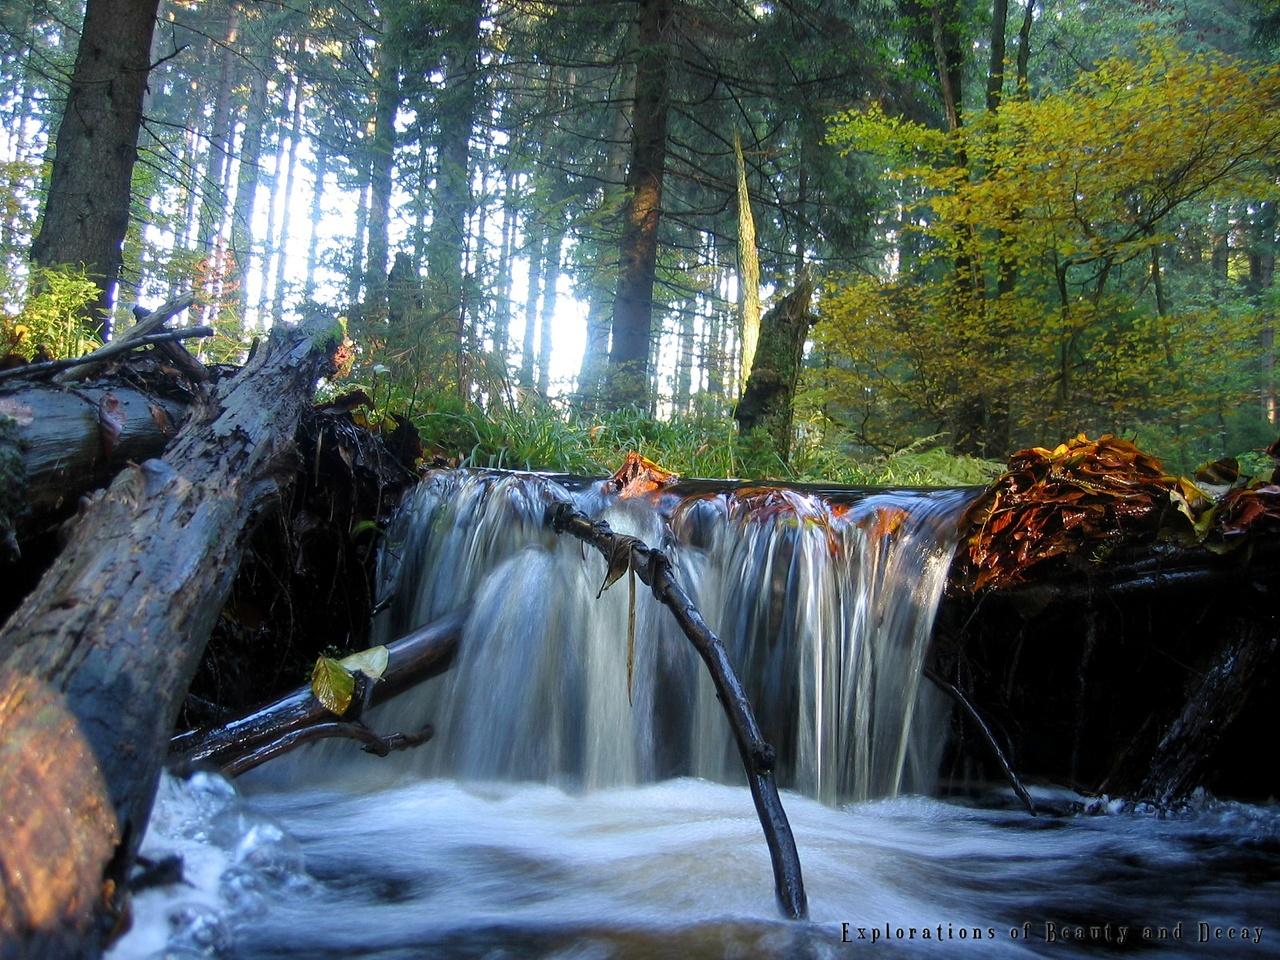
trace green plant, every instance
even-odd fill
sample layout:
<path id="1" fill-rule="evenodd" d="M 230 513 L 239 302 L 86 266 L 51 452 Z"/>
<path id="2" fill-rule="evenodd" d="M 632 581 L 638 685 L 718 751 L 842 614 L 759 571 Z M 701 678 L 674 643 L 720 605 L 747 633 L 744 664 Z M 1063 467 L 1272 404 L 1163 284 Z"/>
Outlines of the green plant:
<path id="1" fill-rule="evenodd" d="M 0 267 L 0 300 L 24 304 L 16 316 L 0 318 L 0 348 L 28 359 L 40 353 L 52 358 L 77 357 L 99 346 L 101 341 L 88 330 L 84 317 L 98 296 L 97 286 L 83 271 L 71 268 L 33 268 L 22 277 Z"/>

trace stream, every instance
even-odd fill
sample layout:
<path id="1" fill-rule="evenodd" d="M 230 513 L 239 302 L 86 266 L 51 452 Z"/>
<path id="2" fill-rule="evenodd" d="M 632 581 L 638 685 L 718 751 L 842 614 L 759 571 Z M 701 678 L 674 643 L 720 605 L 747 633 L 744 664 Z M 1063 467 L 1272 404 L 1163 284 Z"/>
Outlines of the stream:
<path id="1" fill-rule="evenodd" d="M 936 797 L 950 705 L 920 677 L 967 492 L 846 493 L 687 487 L 675 494 L 622 500 L 601 485 L 566 486 L 544 477 L 454 472 L 433 475 L 407 501 L 384 538 L 375 642 L 386 642 L 469 601 L 471 611 L 453 669 L 377 709 L 370 723 L 383 732 L 434 724 L 437 736 L 423 747 L 379 761 L 344 743 L 308 746 L 231 784 L 213 772 L 163 780 L 142 853 L 152 860 L 181 856 L 184 881 L 138 893 L 132 930 L 110 953 L 112 960 L 183 958 L 693 958 L 1087 956 L 1152 952 L 1162 956 L 1277 957 L 1280 945 L 1280 807 L 1196 799 L 1176 812 L 1040 788 L 1032 790 L 1042 815 L 1032 818 L 1003 790 L 965 801 Z M 778 757 L 778 776 L 803 867 L 811 921 L 780 921 L 767 851 L 729 732 L 698 658 L 641 583 L 632 602 L 626 575 L 597 599 L 605 561 L 546 531 L 542 515 L 557 498 L 669 552 L 687 590 L 725 642 Z"/>

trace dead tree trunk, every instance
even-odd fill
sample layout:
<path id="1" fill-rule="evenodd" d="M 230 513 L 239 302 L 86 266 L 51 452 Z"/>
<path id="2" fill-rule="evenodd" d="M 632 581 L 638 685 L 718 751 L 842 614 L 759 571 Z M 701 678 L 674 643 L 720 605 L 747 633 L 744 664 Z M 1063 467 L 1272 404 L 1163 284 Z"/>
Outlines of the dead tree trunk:
<path id="1" fill-rule="evenodd" d="M 762 319 L 754 361 L 741 399 L 733 413 L 743 436 L 758 427 L 764 429 L 776 453 L 783 462 L 788 462 L 790 452 L 794 397 L 799 376 L 805 341 L 814 317 L 808 312 L 814 286 L 807 275 L 802 275 L 793 291 L 771 308 Z"/>
<path id="2" fill-rule="evenodd" d="M 0 957 L 96 956 L 107 941 L 125 876 L 147 821 L 172 725 L 240 561 L 250 524 L 275 500 L 295 471 L 293 438 L 318 376 L 332 367 L 329 327 L 282 331 L 236 376 L 220 383 L 183 428 L 164 457 L 128 468 L 84 511 L 63 554 L 0 632 L 0 804 L 7 837 L 0 854 Z"/>

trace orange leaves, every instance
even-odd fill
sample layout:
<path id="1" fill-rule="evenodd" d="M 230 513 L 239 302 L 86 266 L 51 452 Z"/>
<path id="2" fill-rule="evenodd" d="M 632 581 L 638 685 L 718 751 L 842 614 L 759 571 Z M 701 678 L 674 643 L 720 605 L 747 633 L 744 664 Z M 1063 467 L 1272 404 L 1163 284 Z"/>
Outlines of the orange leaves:
<path id="1" fill-rule="evenodd" d="M 627 454 L 624 463 L 605 484 L 612 485 L 622 499 L 637 496 L 642 496 L 658 490 L 677 479 L 678 475 L 666 470 L 633 450 Z"/>
<path id="2" fill-rule="evenodd" d="M 962 558 L 970 568 L 972 589 L 1009 586 L 1024 579 L 1029 569 L 1053 557 L 1078 553 L 1088 546 L 1117 540 L 1137 532 L 1154 532 L 1170 508 L 1182 509 L 1194 523 L 1193 509 L 1201 498 L 1192 484 L 1166 474 L 1160 462 L 1126 441 L 1106 434 L 1092 442 L 1082 434 L 1052 450 L 1034 448 L 1013 454 L 1008 470 L 968 512 L 971 529 Z"/>

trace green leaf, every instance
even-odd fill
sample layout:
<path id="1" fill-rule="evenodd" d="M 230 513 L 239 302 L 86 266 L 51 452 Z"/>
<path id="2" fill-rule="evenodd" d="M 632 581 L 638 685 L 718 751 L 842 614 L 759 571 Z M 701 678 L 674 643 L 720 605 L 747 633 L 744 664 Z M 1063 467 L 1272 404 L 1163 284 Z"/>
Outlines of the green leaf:
<path id="1" fill-rule="evenodd" d="M 385 672 L 389 659 L 389 651 L 385 645 L 378 645 L 350 655 L 342 659 L 339 664 L 347 670 L 353 673 L 358 670 L 362 672 L 371 679 L 376 680 L 381 678 Z"/>
<path id="2" fill-rule="evenodd" d="M 343 715 L 349 707 L 354 691 L 355 682 L 353 674 L 340 661 L 322 656 L 317 659 L 311 678 L 311 687 L 313 694 L 326 709 L 339 716 Z"/>

